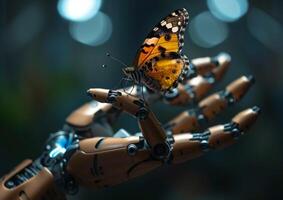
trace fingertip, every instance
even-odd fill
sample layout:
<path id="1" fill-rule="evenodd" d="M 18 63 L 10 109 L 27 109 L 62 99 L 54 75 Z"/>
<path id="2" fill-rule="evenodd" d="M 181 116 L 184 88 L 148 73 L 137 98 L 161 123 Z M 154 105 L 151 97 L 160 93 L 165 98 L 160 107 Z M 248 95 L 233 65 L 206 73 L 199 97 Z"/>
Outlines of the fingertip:
<path id="1" fill-rule="evenodd" d="M 253 106 L 255 107 L 252 107 L 252 109 L 255 113 L 260 114 L 261 113 L 261 109 L 257 106 Z"/>
<path id="2" fill-rule="evenodd" d="M 253 84 L 255 83 L 255 79 L 253 75 L 249 75 L 247 76 L 246 76 L 250 83 Z"/>
<path id="3" fill-rule="evenodd" d="M 226 62 L 230 63 L 231 62 L 231 58 L 230 54 L 229 54 L 225 52 L 222 52 L 220 53 L 216 56 L 218 61 L 221 63 L 222 62 Z"/>
<path id="4" fill-rule="evenodd" d="M 86 92 L 89 97 L 93 97 L 92 90 L 93 89 L 88 89 Z"/>

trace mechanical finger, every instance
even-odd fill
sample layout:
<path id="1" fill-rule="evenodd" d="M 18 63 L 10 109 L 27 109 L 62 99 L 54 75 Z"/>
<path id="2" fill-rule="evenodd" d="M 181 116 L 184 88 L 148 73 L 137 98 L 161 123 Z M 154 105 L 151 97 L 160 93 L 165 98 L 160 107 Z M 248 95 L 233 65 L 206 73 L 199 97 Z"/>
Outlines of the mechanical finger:
<path id="1" fill-rule="evenodd" d="M 254 82 L 253 76 L 243 76 L 228 85 L 225 90 L 219 92 L 211 95 L 204 99 L 198 104 L 198 108 L 188 110 L 183 112 L 172 120 L 167 124 L 165 126 L 166 130 L 170 130 L 173 134 L 177 134 L 181 133 L 194 131 L 197 130 L 208 121 L 213 119 L 217 115 L 228 107 L 239 101 L 247 92 L 250 87 Z"/>
<path id="2" fill-rule="evenodd" d="M 253 76 L 243 76 L 228 85 L 224 90 L 210 96 L 201 101 L 198 105 L 206 119 L 210 120 L 215 117 L 215 115 L 219 113 L 225 109 L 230 105 L 232 105 L 236 102 L 237 102 L 246 94 L 248 90 L 254 82 L 254 80 Z"/>
<path id="3" fill-rule="evenodd" d="M 224 76 L 223 75 L 230 65 L 231 59 L 230 55 L 226 53 L 219 53 L 217 56 L 213 57 L 207 57 L 197 58 L 192 60 L 191 63 L 194 66 L 191 68 L 195 69 L 196 73 L 196 74 L 204 76 L 210 75 L 208 74 L 213 73 L 220 76 Z M 219 77 L 217 76 L 216 76 L 217 78 Z"/>
<path id="4" fill-rule="evenodd" d="M 171 162 L 176 163 L 184 162 L 192 159 L 201 155 L 205 152 L 212 150 L 220 149 L 228 146 L 234 143 L 239 137 L 239 136 L 243 135 L 246 130 L 255 122 L 260 112 L 259 108 L 255 106 L 255 107 L 247 109 L 241 112 L 234 117 L 231 122 L 226 124 L 214 126 L 201 133 L 195 133 L 191 134 L 191 133 L 184 134 L 174 135 L 175 142 L 173 148 Z"/>
<path id="5" fill-rule="evenodd" d="M 102 89 L 91 89 L 87 92 L 96 100 L 103 103 L 111 103 L 115 107 L 124 111 L 132 115 L 133 116 L 137 117 L 139 126 L 141 130 L 143 135 L 152 151 L 154 156 L 160 159 L 166 159 L 169 155 L 171 150 L 171 146 L 170 141 L 167 137 L 166 133 L 161 124 L 145 102 L 141 99 L 134 96 L 129 95 L 121 91 L 117 91 Z"/>
<path id="6" fill-rule="evenodd" d="M 47 199 L 51 199 L 66 200 L 65 195 L 59 190 L 54 182 L 54 178 L 51 172 L 47 168 L 32 162 L 31 160 L 25 160 L 17 166 L 10 172 L 0 179 L 0 200 L 30 200 Z"/>
<path id="7" fill-rule="evenodd" d="M 220 54 L 213 58 L 208 57 L 204 58 L 199 58 L 192 61 L 193 65 L 197 70 L 199 75 L 195 77 L 188 78 L 180 84 L 176 88 L 169 92 L 165 93 L 164 97 L 167 102 L 172 105 L 185 105 L 191 102 L 196 101 L 202 98 L 213 86 L 213 85 L 223 77 L 229 66 L 230 62 L 230 56 L 226 54 Z"/>
<path id="8" fill-rule="evenodd" d="M 147 147 L 145 140 L 141 137 L 134 136 L 123 138 L 103 137 L 91 138 L 79 141 L 79 147 L 72 155 L 67 164 L 67 170 L 79 184 L 88 187 L 107 187 L 121 183 L 130 179 L 144 174 L 162 165 L 162 161 L 153 158 L 150 151 Z"/>
<path id="9" fill-rule="evenodd" d="M 83 105 L 74 111 L 67 117 L 66 121 L 66 125 L 64 126 L 64 130 L 69 130 L 74 131 L 81 136 L 86 137 L 92 137 L 97 136 L 102 133 L 105 134 L 102 136 L 113 136 L 113 131 L 111 125 L 116 121 L 119 116 L 121 112 L 110 104 L 102 103 L 96 101 L 92 101 Z"/>

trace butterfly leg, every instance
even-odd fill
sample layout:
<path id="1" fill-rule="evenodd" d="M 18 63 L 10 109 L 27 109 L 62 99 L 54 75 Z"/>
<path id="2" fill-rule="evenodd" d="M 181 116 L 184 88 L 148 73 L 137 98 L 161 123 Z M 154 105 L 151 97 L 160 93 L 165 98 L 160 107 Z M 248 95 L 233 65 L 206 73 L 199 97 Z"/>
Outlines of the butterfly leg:
<path id="1" fill-rule="evenodd" d="M 231 83 L 223 90 L 215 93 L 205 98 L 198 103 L 197 108 L 190 109 L 181 113 L 176 117 L 165 125 L 166 130 L 170 130 L 174 134 L 178 134 L 180 133 L 193 131 L 197 130 L 202 126 L 208 121 L 212 120 L 216 115 L 223 111 L 228 107 L 231 106 L 240 100 L 247 92 L 251 86 L 253 84 L 254 80 L 252 76 L 242 76 Z"/>

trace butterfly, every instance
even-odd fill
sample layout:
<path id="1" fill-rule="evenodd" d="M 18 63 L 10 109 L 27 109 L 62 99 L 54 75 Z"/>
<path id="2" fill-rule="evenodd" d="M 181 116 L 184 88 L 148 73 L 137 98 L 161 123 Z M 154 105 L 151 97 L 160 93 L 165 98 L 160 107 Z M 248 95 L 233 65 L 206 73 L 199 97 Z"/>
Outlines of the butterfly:
<path id="1" fill-rule="evenodd" d="M 168 91 L 177 86 L 179 82 L 182 82 L 189 69 L 189 61 L 187 57 L 181 53 L 184 42 L 184 33 L 189 17 L 187 10 L 185 8 L 176 10 L 163 19 L 154 27 L 138 50 L 137 54 L 132 67 L 123 68 L 123 71 L 126 76 L 131 79 L 137 84 L 143 84 L 151 90 L 164 92 Z"/>

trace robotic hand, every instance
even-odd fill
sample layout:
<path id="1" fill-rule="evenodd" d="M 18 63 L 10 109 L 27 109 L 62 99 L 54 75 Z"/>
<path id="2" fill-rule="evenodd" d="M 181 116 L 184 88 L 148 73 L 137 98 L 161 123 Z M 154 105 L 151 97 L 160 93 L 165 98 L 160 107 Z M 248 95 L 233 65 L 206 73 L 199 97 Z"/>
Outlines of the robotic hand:
<path id="1" fill-rule="evenodd" d="M 67 118 L 65 126 L 58 132 L 50 135 L 46 143 L 44 151 L 35 161 L 25 160 L 0 180 L 0 200 L 18 200 L 65 199 L 65 193 L 76 194 L 79 185 L 96 188 L 112 186 L 144 174 L 159 167 L 164 164 L 175 164 L 188 161 L 209 151 L 223 148 L 232 144 L 254 123 L 260 111 L 258 107 L 249 108 L 239 113 L 228 123 L 211 127 L 204 131 L 200 131 L 206 123 L 222 111 L 240 100 L 253 83 L 253 78 L 249 76 L 243 76 L 232 82 L 223 90 L 203 99 L 204 96 L 214 84 L 222 78 L 230 65 L 230 56 L 224 53 L 212 58 L 206 57 L 192 60 L 192 71 L 175 90 L 165 94 L 157 94 L 145 88 L 135 86 L 130 95 L 126 92 L 129 88 L 114 91 L 106 89 L 89 89 L 88 93 L 94 100 L 77 109 Z M 174 106 L 186 105 L 191 102 L 198 102 L 196 108 L 185 111 L 164 125 L 160 123 L 155 115 L 150 109 L 150 105 L 160 100 L 165 101 L 169 107 Z M 111 127 L 123 111 L 136 118 L 141 132 L 137 133 L 129 133 L 122 128 L 114 134 Z"/>

